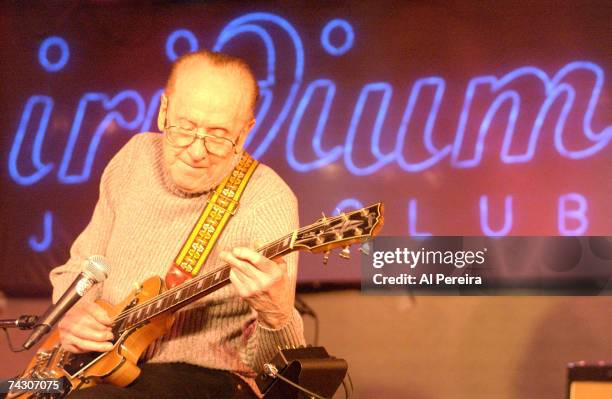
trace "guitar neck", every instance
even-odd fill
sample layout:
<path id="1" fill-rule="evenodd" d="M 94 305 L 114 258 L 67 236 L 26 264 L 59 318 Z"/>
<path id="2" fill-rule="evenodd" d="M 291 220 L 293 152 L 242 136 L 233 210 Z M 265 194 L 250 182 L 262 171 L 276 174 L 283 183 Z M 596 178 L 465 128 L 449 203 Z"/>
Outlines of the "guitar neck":
<path id="1" fill-rule="evenodd" d="M 156 297 L 123 312 L 116 317 L 114 323 L 114 330 L 121 333 L 147 321 L 156 316 L 169 311 L 175 311 L 227 285 L 230 281 L 230 266 L 226 264 L 219 268 L 193 278 L 163 293 Z M 271 259 L 294 251 L 292 244 L 297 230 L 256 250 L 266 257 Z"/>

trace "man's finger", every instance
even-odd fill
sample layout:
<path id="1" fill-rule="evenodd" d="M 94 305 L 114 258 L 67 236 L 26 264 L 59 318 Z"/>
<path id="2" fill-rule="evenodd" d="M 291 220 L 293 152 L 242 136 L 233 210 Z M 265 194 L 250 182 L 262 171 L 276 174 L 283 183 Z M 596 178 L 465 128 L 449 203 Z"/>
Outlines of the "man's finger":
<path id="1" fill-rule="evenodd" d="M 114 338 L 112 332 L 108 331 L 103 331 L 97 330 L 82 326 L 80 326 L 71 331 L 72 335 L 87 341 L 105 342 L 109 341 Z"/>
<path id="2" fill-rule="evenodd" d="M 101 306 L 95 303 L 91 303 L 88 307 L 88 313 L 92 316 L 99 322 L 107 326 L 112 326 L 113 320 Z"/>
<path id="3" fill-rule="evenodd" d="M 82 318 L 77 321 L 79 322 L 73 323 L 81 327 L 87 328 L 101 332 L 107 332 L 111 331 L 111 326 L 106 325 L 99 322 L 93 315 L 89 314 L 84 314 Z"/>
<path id="4" fill-rule="evenodd" d="M 67 338 L 67 346 L 71 346 L 76 348 L 78 352 L 85 352 L 90 351 L 105 352 L 109 351 L 113 348 L 113 344 L 106 342 L 99 342 L 89 341 L 72 335 Z"/>
<path id="5" fill-rule="evenodd" d="M 244 275 L 250 279 L 257 280 L 261 280 L 266 278 L 265 274 L 252 264 L 239 258 L 235 256 L 233 252 L 225 252 L 222 258 L 229 263 L 231 267 L 235 268 L 241 271 L 243 275 Z"/>
<path id="6" fill-rule="evenodd" d="M 249 248 L 243 247 L 237 247 L 232 250 L 232 253 L 236 258 L 247 261 L 253 265 L 262 272 L 267 273 L 272 269 L 272 266 L 270 260 L 266 258 L 261 254 Z"/>
<path id="7" fill-rule="evenodd" d="M 230 279 L 232 283 L 235 287 L 240 297 L 244 298 L 250 296 L 251 291 L 246 281 L 246 277 L 237 269 L 233 268 L 230 271 Z"/>

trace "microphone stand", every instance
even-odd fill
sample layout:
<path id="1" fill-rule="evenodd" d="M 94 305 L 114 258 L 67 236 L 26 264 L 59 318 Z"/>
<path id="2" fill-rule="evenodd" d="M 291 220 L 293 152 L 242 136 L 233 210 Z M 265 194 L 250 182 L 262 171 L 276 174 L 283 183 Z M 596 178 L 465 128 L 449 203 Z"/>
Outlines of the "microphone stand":
<path id="1" fill-rule="evenodd" d="M 21 330 L 30 330 L 37 326 L 39 320 L 39 316 L 29 315 L 23 315 L 16 319 L 0 319 L 0 329 L 4 330 L 10 350 L 15 353 L 20 352 L 26 350 L 25 348 L 17 349 L 14 348 L 9 335 L 7 328 L 18 328 Z"/>
<path id="2" fill-rule="evenodd" d="M 23 315 L 16 319 L 0 319 L 0 328 L 18 328 L 21 330 L 28 330 L 33 328 L 36 326 L 40 316 L 28 315 Z"/>

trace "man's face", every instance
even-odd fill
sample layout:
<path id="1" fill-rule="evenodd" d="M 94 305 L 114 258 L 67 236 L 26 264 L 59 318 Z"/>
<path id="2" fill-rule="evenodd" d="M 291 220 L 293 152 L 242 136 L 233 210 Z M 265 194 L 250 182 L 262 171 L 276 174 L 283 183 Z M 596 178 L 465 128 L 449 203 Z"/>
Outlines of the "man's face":
<path id="1" fill-rule="evenodd" d="M 169 126 L 174 126 L 186 129 L 197 129 L 202 133 L 228 138 L 237 144 L 236 150 L 240 149 L 248 132 L 255 122 L 250 109 L 250 90 L 239 74 L 232 70 L 200 65 L 201 66 L 188 66 L 179 72 L 173 90 L 167 95 L 162 96 L 158 124 L 161 130 Z M 213 154 L 206 150 L 203 139 L 197 139 L 188 147 L 176 147 L 164 136 L 163 151 L 164 163 L 174 184 L 186 192 L 203 192 L 215 187 L 231 170 L 235 156 L 234 150 L 223 156 Z"/>

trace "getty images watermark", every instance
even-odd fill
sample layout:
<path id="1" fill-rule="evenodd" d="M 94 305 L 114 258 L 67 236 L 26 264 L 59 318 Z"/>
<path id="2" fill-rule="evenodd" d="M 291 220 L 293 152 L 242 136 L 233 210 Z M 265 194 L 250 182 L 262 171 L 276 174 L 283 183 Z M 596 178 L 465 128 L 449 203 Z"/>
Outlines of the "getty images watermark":
<path id="1" fill-rule="evenodd" d="M 364 246 L 361 257 L 362 279 L 362 290 L 368 294 L 396 294 L 411 293 L 441 295 L 543 295 L 608 295 L 612 293 L 612 237 L 453 237 L 378 237 Z"/>

